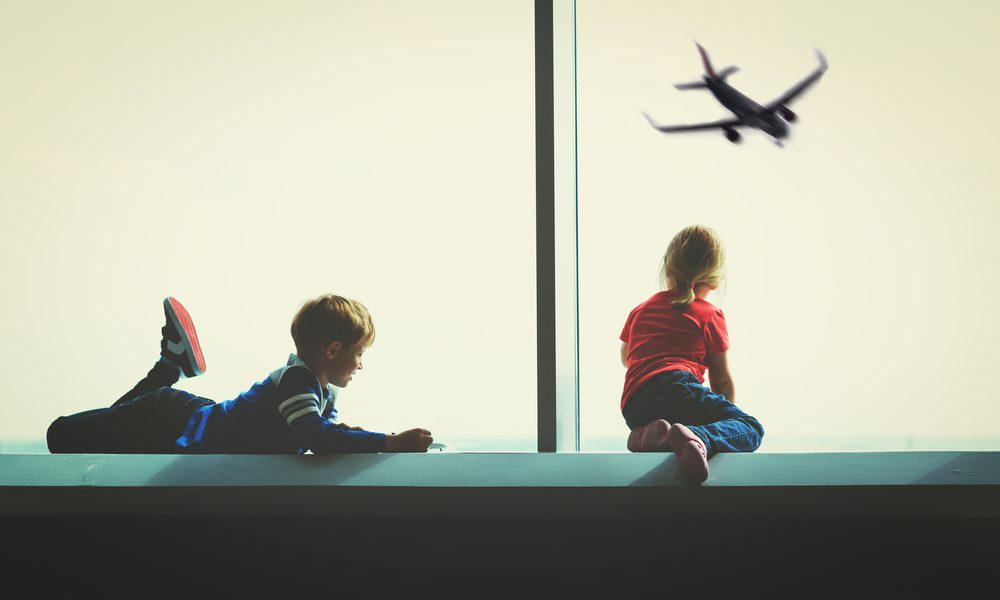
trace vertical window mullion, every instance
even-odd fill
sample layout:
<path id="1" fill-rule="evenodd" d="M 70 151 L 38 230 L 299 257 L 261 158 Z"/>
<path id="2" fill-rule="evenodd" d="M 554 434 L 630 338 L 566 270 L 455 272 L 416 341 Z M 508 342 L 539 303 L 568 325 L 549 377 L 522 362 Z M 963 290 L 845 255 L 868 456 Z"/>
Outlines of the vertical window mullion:
<path id="1" fill-rule="evenodd" d="M 579 451 L 578 315 L 576 129 L 575 34 L 575 2 L 571 0 L 535 0 L 536 157 L 536 243 L 538 378 L 538 452 Z"/>

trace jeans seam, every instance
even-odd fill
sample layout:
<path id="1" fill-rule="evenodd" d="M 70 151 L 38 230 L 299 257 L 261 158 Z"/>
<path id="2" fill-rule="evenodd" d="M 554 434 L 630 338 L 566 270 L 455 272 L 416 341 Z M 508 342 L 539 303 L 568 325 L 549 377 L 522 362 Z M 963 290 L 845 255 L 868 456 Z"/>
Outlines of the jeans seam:
<path id="1" fill-rule="evenodd" d="M 750 439 L 750 436 L 755 433 L 750 431 L 746 431 L 741 433 L 737 433 L 729 436 L 715 438 L 721 442 L 729 442 L 733 440 L 741 438 Z"/>

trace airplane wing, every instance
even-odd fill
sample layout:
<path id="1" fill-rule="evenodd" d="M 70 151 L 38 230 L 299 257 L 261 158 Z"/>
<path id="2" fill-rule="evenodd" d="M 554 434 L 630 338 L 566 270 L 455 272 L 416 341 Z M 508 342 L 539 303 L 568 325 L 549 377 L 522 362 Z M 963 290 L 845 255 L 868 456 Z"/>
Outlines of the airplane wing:
<path id="1" fill-rule="evenodd" d="M 647 114 L 643 112 L 644 116 L 654 128 L 664 133 L 705 130 L 733 128 L 740 127 L 746 125 L 741 120 L 734 118 L 725 119 L 717 121 L 688 125 L 681 125 L 665 126 L 659 125 Z"/>
<path id="2" fill-rule="evenodd" d="M 765 105 L 766 110 L 770 112 L 776 110 L 779 106 L 786 105 L 802 93 L 822 77 L 827 69 L 827 63 L 823 54 L 817 50 L 816 53 L 820 66 L 804 79 L 788 90 L 780 97 Z"/>

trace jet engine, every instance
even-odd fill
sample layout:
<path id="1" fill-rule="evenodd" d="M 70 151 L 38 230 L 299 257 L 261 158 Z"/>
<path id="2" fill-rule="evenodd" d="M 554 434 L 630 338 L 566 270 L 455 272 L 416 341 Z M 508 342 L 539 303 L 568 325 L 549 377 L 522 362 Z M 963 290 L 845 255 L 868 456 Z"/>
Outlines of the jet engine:
<path id="1" fill-rule="evenodd" d="M 741 134 L 734 129 L 730 128 L 724 128 L 724 132 L 726 137 L 730 142 L 735 143 L 740 142 L 741 138 Z"/>
<path id="2" fill-rule="evenodd" d="M 791 110 L 785 106 L 781 106 L 779 110 L 781 115 L 786 121 L 791 122 L 796 121 L 797 115 Z"/>

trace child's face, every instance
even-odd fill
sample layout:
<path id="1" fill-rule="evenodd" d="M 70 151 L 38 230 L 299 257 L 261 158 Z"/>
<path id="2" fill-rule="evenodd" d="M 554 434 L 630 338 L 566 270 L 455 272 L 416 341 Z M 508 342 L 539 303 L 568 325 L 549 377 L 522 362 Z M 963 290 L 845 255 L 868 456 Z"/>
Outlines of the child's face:
<path id="1" fill-rule="evenodd" d="M 328 358 L 326 372 L 328 381 L 337 387 L 346 387 L 356 371 L 362 369 L 362 355 L 368 347 L 363 341 L 351 346 L 339 346 L 333 354 L 332 358 Z"/>

